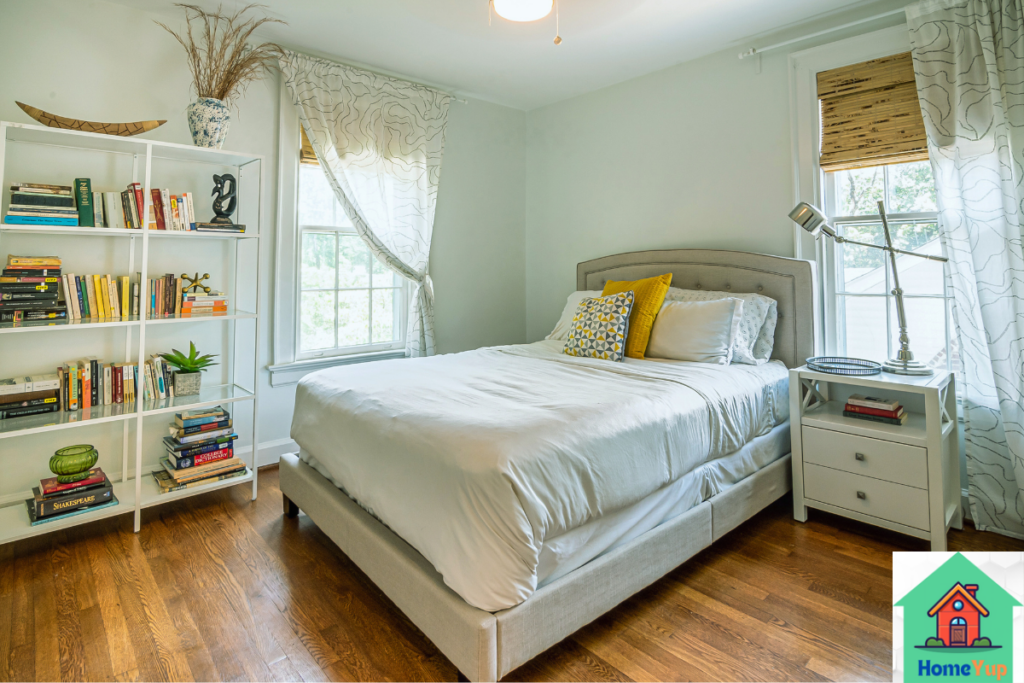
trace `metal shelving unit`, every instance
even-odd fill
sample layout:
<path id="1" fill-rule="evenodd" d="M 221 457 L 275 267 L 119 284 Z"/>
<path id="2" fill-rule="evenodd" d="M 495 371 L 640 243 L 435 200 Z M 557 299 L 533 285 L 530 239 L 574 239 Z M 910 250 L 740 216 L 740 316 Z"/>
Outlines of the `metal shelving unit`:
<path id="1" fill-rule="evenodd" d="M 0 544 L 109 517 L 134 512 L 134 530 L 141 529 L 141 509 L 216 489 L 250 482 L 252 500 L 257 494 L 259 341 L 260 333 L 259 315 L 262 260 L 261 222 L 263 177 L 263 156 L 154 141 L 135 137 L 125 138 L 0 121 L 0 187 L 6 195 L 7 146 L 14 143 L 114 155 L 129 155 L 132 159 L 132 182 L 143 183 L 145 204 L 142 215 L 149 216 L 154 159 L 233 168 L 238 181 L 239 215 L 244 216 L 248 231 L 242 234 L 52 226 L 0 225 L 0 252 L 6 240 L 21 234 L 85 237 L 101 240 L 128 240 L 128 273 L 141 272 L 140 301 L 148 300 L 150 241 L 219 240 L 234 245 L 233 263 L 234 281 L 229 300 L 237 302 L 241 277 L 239 245 L 255 243 L 248 272 L 255 272 L 253 312 L 230 308 L 225 316 L 190 318 L 153 318 L 130 316 L 120 319 L 91 319 L 0 324 L 0 356 L 9 334 L 45 335 L 62 331 L 71 343 L 72 331 L 102 328 L 125 328 L 124 362 L 142 364 L 146 357 L 146 336 L 149 326 L 197 323 L 226 325 L 230 355 L 224 359 L 229 379 L 228 384 L 204 387 L 199 395 L 144 401 L 139 391 L 135 404 L 96 406 L 86 411 L 62 412 L 0 420 L 0 449 L 19 437 L 119 421 L 123 423 L 122 476 L 114 484 L 118 505 L 31 527 L 23 501 L 30 493 L 3 496 L 12 503 L 0 509 Z M 238 402 L 252 402 L 252 447 L 246 475 L 164 494 L 147 471 L 143 471 L 145 417 Z M 251 340 L 248 334 L 241 340 L 235 329 L 239 320 L 252 320 L 255 328 L 251 338 L 253 364 L 250 382 L 234 360 L 240 344 Z M 130 423 L 135 420 L 134 466 L 129 477 Z M 136 271 L 135 254 L 141 248 L 141 268 Z M 132 355 L 133 336 L 137 333 L 137 354 Z M 59 240 L 50 252 L 61 256 Z M 243 200 L 243 188 L 250 199 Z"/>

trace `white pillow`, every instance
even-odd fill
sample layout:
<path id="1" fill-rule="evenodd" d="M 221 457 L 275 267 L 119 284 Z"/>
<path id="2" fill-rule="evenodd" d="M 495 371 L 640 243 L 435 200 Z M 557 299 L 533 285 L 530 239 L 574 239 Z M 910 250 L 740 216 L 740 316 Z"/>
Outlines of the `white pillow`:
<path id="1" fill-rule="evenodd" d="M 601 297 L 603 291 L 599 290 L 575 291 L 567 297 L 567 301 L 560 318 L 552 332 L 545 338 L 549 340 L 556 340 L 567 341 L 572 324 L 572 322 L 578 307 L 582 300 L 588 298 L 596 298 Z"/>
<path id="2" fill-rule="evenodd" d="M 710 301 L 736 297 L 744 302 L 739 331 L 733 347 L 732 363 L 756 365 L 764 364 L 770 359 L 773 348 L 775 330 L 777 322 L 777 302 L 769 297 L 757 294 L 699 290 L 687 290 L 671 287 L 666 296 L 666 301 Z"/>
<path id="3" fill-rule="evenodd" d="M 727 298 L 710 301 L 668 301 L 664 303 L 654 323 L 645 357 L 724 365 L 728 365 L 732 359 L 734 346 L 740 325 L 745 302 L 737 298 Z"/>

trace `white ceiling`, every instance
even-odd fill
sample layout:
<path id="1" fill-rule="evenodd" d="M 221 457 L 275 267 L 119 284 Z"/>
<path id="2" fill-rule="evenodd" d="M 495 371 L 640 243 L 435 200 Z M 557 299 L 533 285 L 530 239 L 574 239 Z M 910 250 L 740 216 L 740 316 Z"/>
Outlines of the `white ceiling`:
<path id="1" fill-rule="evenodd" d="M 861 4 L 864 0 L 559 0 L 561 45 L 554 46 L 555 15 L 531 24 L 510 23 L 496 16 L 488 27 L 488 0 L 262 0 L 271 16 L 287 21 L 289 26 L 271 25 L 265 36 L 292 48 L 327 55 L 512 107 L 528 110 L 620 82 L 735 45 L 743 39 Z M 166 0 L 119 0 L 124 4 L 160 13 L 175 27 L 180 15 Z M 218 2 L 201 0 L 196 3 L 213 10 Z M 237 0 L 225 0 L 225 9 L 237 6 Z"/>

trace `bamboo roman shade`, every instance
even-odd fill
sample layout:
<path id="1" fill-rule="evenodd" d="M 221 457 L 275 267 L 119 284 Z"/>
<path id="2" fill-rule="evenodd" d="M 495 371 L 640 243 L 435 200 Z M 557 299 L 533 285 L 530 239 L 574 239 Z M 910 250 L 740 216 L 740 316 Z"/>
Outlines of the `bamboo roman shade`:
<path id="1" fill-rule="evenodd" d="M 927 160 L 927 140 L 916 87 L 911 53 L 908 52 L 817 73 L 818 96 L 821 107 L 822 131 L 820 165 L 823 171 L 835 171 L 863 167 Z"/>
<path id="2" fill-rule="evenodd" d="M 304 130 L 300 125 L 301 142 L 300 153 L 300 163 L 319 165 L 318 161 L 312 146 Z"/>

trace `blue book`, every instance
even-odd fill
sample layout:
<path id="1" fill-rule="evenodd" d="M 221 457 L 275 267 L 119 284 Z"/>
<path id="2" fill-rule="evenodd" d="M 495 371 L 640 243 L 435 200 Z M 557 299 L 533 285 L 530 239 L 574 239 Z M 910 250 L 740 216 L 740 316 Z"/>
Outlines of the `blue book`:
<path id="1" fill-rule="evenodd" d="M 78 218 L 60 218 L 48 217 L 26 216 L 17 216 L 7 215 L 4 220 L 6 224 L 27 225 L 37 224 L 42 225 L 78 226 Z"/>

